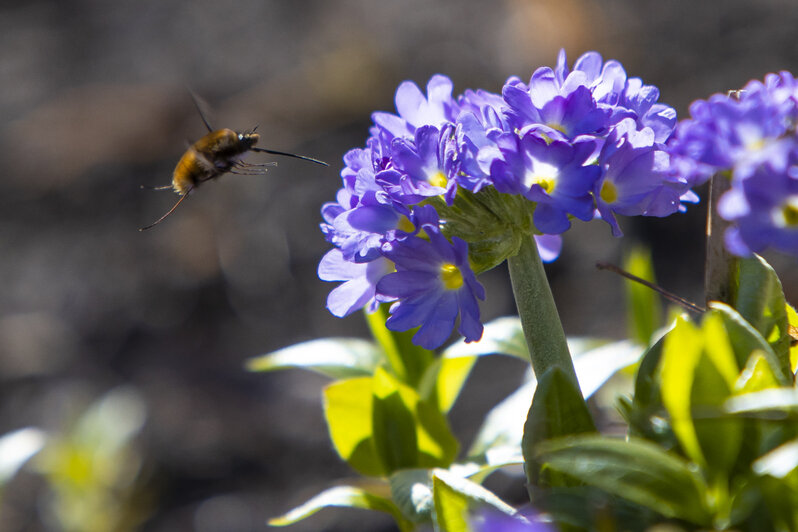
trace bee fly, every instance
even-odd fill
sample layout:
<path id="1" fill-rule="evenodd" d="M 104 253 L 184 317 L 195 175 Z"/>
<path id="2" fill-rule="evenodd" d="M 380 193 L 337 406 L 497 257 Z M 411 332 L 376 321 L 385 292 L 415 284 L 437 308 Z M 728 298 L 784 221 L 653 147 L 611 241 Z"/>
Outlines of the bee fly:
<path id="1" fill-rule="evenodd" d="M 190 146 L 180 159 L 173 172 L 172 184 L 153 188 L 155 190 L 172 190 L 180 196 L 175 205 L 160 218 L 148 226 L 140 228 L 139 231 L 147 230 L 158 224 L 174 212 L 187 196 L 202 183 L 216 178 L 226 173 L 242 175 L 264 175 L 270 166 L 276 166 L 276 162 L 257 164 L 244 162 L 240 159 L 247 151 L 253 151 L 296 158 L 329 167 L 327 163 L 307 156 L 255 147 L 260 137 L 256 132 L 257 127 L 245 132 L 237 132 L 227 128 L 214 130 L 203 113 L 196 96 L 192 93 L 195 105 L 206 128 L 208 133 Z"/>

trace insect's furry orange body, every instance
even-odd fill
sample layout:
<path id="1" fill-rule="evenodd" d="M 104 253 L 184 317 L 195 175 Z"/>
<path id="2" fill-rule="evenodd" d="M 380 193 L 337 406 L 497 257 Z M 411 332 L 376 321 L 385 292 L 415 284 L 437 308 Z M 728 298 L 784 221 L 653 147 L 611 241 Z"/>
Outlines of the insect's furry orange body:
<path id="1" fill-rule="evenodd" d="M 215 178 L 231 170 L 240 160 L 241 156 L 252 148 L 260 136 L 254 133 L 239 133 L 227 128 L 210 132 L 189 147 L 177 164 L 173 173 L 172 186 L 173 190 L 181 196 L 186 194 L 195 188 L 201 183 Z"/>
<path id="2" fill-rule="evenodd" d="M 196 106 L 207 129 L 208 133 L 190 146 L 179 160 L 173 172 L 171 186 L 156 187 L 156 189 L 171 189 L 181 197 L 169 211 L 153 223 L 139 230 L 143 231 L 157 225 L 172 213 L 188 195 L 202 183 L 216 178 L 226 173 L 250 175 L 262 175 L 267 171 L 266 167 L 277 163 L 252 164 L 243 162 L 241 158 L 248 150 L 296 158 L 327 166 L 325 162 L 309 157 L 285 152 L 253 147 L 259 141 L 259 135 L 253 131 L 239 132 L 227 128 L 216 130 L 212 128 L 203 114 L 196 96 L 192 94 Z"/>

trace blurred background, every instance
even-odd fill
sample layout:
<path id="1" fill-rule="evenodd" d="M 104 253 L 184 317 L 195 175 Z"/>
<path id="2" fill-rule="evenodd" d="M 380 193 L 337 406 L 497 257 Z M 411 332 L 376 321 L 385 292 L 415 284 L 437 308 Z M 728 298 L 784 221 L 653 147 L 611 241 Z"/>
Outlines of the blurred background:
<path id="1" fill-rule="evenodd" d="M 329 445 L 319 403 L 323 378 L 299 372 L 252 374 L 243 369 L 247 358 L 321 336 L 366 336 L 362 317 L 334 318 L 324 308 L 329 285 L 316 279 L 316 265 L 328 247 L 318 229 L 320 205 L 335 198 L 343 153 L 365 143 L 372 110 L 392 111 L 395 87 L 406 78 L 424 86 L 431 75 L 441 72 L 453 78 L 456 94 L 473 87 L 498 92 L 507 76 L 527 78 L 538 65 L 553 65 L 562 46 L 572 61 L 588 49 L 621 61 L 629 74 L 661 88 L 661 99 L 685 116 L 691 100 L 738 87 L 773 70 L 798 70 L 798 4 L 789 1 L 597 0 L 282 1 L 31 0 L 0 5 L 0 434 L 31 426 L 62 435 L 60 442 L 10 481 L 0 497 L 0 530 L 58 530 L 84 513 L 103 519 L 95 530 L 238 532 L 264 529 L 266 519 L 284 512 L 350 473 Z M 659 285 L 697 302 L 702 298 L 704 206 L 665 219 L 621 220 L 627 238 L 614 239 L 605 223 L 578 224 L 566 234 L 563 256 L 547 268 L 567 334 L 623 338 L 625 333 L 622 280 L 594 267 L 597 259 L 618 263 L 632 246 L 645 245 L 653 252 Z M 244 130 L 260 124 L 261 146 L 313 156 L 332 163 L 329 169 L 284 158 L 266 177 L 228 176 L 200 188 L 168 221 L 145 233 L 136 231 L 171 208 L 176 195 L 139 189 L 141 185 L 166 185 L 187 144 L 206 133 L 186 88 L 208 101 L 214 126 Z M 504 360 L 477 366 L 480 384 L 467 387 L 468 403 L 453 410 L 453 428 L 468 444 L 484 411 L 518 385 L 518 367 Z M 354 510 L 322 512 L 292 530 L 391 530 L 390 519 Z M 481 276 L 489 296 L 482 309 L 485 320 L 515 312 L 505 269 L 500 268 Z M 107 467 L 84 483 L 79 501 L 68 499 L 88 454 L 107 454 Z M 784 280 L 788 300 L 798 303 L 798 273 L 792 261 L 768 256 Z M 521 478 L 514 478 L 501 495 L 524 498 Z"/>

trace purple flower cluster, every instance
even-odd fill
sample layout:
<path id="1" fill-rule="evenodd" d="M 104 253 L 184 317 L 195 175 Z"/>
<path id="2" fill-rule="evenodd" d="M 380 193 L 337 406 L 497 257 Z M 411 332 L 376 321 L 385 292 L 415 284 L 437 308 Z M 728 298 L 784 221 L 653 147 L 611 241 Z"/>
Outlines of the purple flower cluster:
<path id="1" fill-rule="evenodd" d="M 748 83 L 744 89 L 726 95 L 716 94 L 708 99 L 694 102 L 690 108 L 691 117 L 679 123 L 668 145 L 674 171 L 694 185 L 704 182 L 715 173 L 731 179 L 731 188 L 719 199 L 718 210 L 721 217 L 733 223 L 724 236 L 727 249 L 738 256 L 748 256 L 770 247 L 798 256 L 798 136 L 795 131 L 798 120 L 798 85 L 791 73 L 768 74 L 763 82 L 755 80 Z"/>
<path id="2" fill-rule="evenodd" d="M 574 218 L 585 221 L 598 218 L 608 223 L 616 237 L 622 234 L 615 215 L 665 216 L 682 209 L 682 201 L 693 201 L 689 180 L 672 171 L 665 145 L 677 123 L 674 109 L 658 102 L 659 90 L 628 76 L 618 61 L 605 61 L 595 52 L 586 53 L 569 69 L 564 52 L 560 53 L 556 68 L 538 68 L 527 84 L 516 78 L 507 80 L 501 95 L 479 90 L 453 96 L 453 82 L 440 74 L 430 78 L 425 95 L 413 82 L 403 82 L 394 97 L 397 113 L 375 112 L 366 147 L 351 150 L 344 156 L 343 183 L 335 202 L 324 205 L 322 231 L 334 248 L 320 261 L 319 276 L 326 281 L 344 281 L 328 297 L 328 309 L 339 317 L 364 307 L 373 310 L 379 303 L 392 302 L 387 327 L 401 331 L 420 327 L 413 340 L 426 348 L 437 348 L 448 338 L 459 316 L 459 331 L 468 342 L 480 339 L 482 332 L 477 299 L 484 299 L 484 290 L 474 277 L 517 252 L 517 235 L 534 234 L 543 260 L 555 260 L 561 247 L 560 234 L 569 229 Z"/>

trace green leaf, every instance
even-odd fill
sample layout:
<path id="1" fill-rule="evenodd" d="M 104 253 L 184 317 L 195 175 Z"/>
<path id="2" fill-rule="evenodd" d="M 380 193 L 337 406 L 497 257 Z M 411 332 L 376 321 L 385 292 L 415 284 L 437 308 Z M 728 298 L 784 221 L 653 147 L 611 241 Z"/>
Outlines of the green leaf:
<path id="1" fill-rule="evenodd" d="M 766 358 L 779 382 L 784 385 L 790 384 L 792 380 L 792 373 L 785 373 L 783 365 L 774 352 L 771 346 L 754 327 L 733 308 L 720 302 L 710 302 L 708 306 L 722 317 L 729 341 L 733 349 L 739 367 L 745 367 L 751 354 L 755 352 Z"/>
<path id="2" fill-rule="evenodd" d="M 788 333 L 788 324 L 786 304 L 780 280 L 770 265 L 758 255 L 751 258 L 739 260 L 739 270 L 733 283 L 732 305 L 770 344 L 779 362 L 781 370 L 786 373 L 791 373 L 790 354 L 790 339 Z"/>
<path id="3" fill-rule="evenodd" d="M 735 357 L 721 317 L 715 310 L 705 313 L 702 329 L 704 340 L 703 354 L 696 369 L 691 398 L 692 407 L 700 411 L 707 411 L 711 414 L 694 420 L 694 424 L 701 446 L 710 468 L 709 474 L 727 476 L 733 468 L 742 444 L 743 427 L 740 419 L 722 416 L 722 404 L 732 393 L 735 387 L 739 372 Z M 713 411 L 719 414 L 715 416 L 711 415 Z"/>
<path id="4" fill-rule="evenodd" d="M 388 472 L 418 466 L 418 444 L 416 432 L 416 421 L 411 409 L 414 405 L 407 404 L 401 394 L 399 381 L 392 377 L 384 370 L 378 369 L 374 376 L 373 383 L 373 435 L 375 446 L 380 457 Z"/>
<path id="5" fill-rule="evenodd" d="M 372 342 L 355 338 L 328 338 L 309 341 L 286 347 L 270 353 L 249 359 L 246 366 L 249 371 L 261 372 L 295 368 L 311 370 L 335 379 L 339 379 L 371 375 L 379 364 L 385 360 L 384 353 Z"/>
<path id="6" fill-rule="evenodd" d="M 446 532 L 469 532 L 471 529 L 469 525 L 468 515 L 469 501 L 463 494 L 455 490 L 436 476 L 433 479 L 433 492 L 434 508 L 433 525 L 435 531 Z"/>
<path id="7" fill-rule="evenodd" d="M 348 507 L 379 511 L 390 514 L 395 520 L 399 528 L 403 532 L 414 530 L 414 525 L 404 518 L 396 505 L 390 500 L 371 493 L 364 489 L 352 486 L 336 486 L 320 493 L 301 505 L 278 517 L 273 518 L 268 521 L 269 526 L 287 526 L 298 522 L 314 514 L 325 507 Z"/>
<path id="8" fill-rule="evenodd" d="M 408 469 L 395 472 L 389 478 L 392 499 L 407 519 L 415 523 L 425 523 L 431 520 L 434 506 L 431 473 L 430 469 Z"/>
<path id="9" fill-rule="evenodd" d="M 585 398 L 589 398 L 606 382 L 619 371 L 636 363 L 640 360 L 645 351 L 645 346 L 627 340 L 610 343 L 607 343 L 583 352 L 574 354 L 574 365 L 579 381 L 581 392 Z"/>
<path id="10" fill-rule="evenodd" d="M 747 365 L 741 373 L 735 385 L 734 391 L 736 395 L 761 391 L 767 389 L 779 387 L 779 382 L 769 362 L 762 351 L 754 351 L 749 358 Z"/>
<path id="11" fill-rule="evenodd" d="M 0 489 L 7 483 L 28 460 L 42 449 L 46 442 L 46 434 L 42 431 L 36 428 L 28 427 L 11 432 L 0 437 Z"/>
<path id="12" fill-rule="evenodd" d="M 389 472 L 400 468 L 421 467 L 448 467 L 455 458 L 458 448 L 458 442 L 451 432 L 446 419 L 436 407 L 421 399 L 416 391 L 381 369 L 377 369 L 374 380 L 374 442 Z"/>
<path id="13" fill-rule="evenodd" d="M 701 330 L 688 321 L 682 319 L 666 339 L 662 358 L 661 389 L 663 403 L 669 414 L 673 431 L 687 456 L 701 466 L 709 468 L 707 472 L 710 476 L 725 475 L 729 473 L 741 448 L 743 429 L 739 419 L 723 416 L 722 404 L 734 391 L 739 372 L 734 353 L 724 325 L 723 315 L 714 309 L 705 313 Z M 701 412 L 700 416 L 694 418 L 695 412 Z"/>
<path id="14" fill-rule="evenodd" d="M 777 478 L 784 478 L 798 467 L 798 440 L 793 440 L 779 446 L 755 461 L 752 465 L 752 470 L 759 476 L 768 475 Z"/>
<path id="15" fill-rule="evenodd" d="M 382 349 L 394 374 L 404 382 L 412 386 L 416 387 L 429 366 L 434 361 L 434 356 L 432 352 L 413 343 L 412 338 L 416 331 L 412 330 L 401 332 L 389 330 L 385 325 L 388 317 L 388 304 L 383 304 L 373 313 L 366 313 L 367 323 L 374 338 Z"/>
<path id="16" fill-rule="evenodd" d="M 707 488 L 700 475 L 693 471 L 688 463 L 682 459 L 667 453 L 656 445 L 643 440 L 631 439 L 627 441 L 612 439 L 596 435 L 580 435 L 541 443 L 537 448 L 534 459 L 553 469 L 580 481 L 651 509 L 667 517 L 683 519 L 702 526 L 708 526 L 711 522 L 711 517 L 704 505 L 704 494 Z"/>
<path id="17" fill-rule="evenodd" d="M 456 342 L 441 353 L 444 358 L 473 357 L 492 354 L 503 354 L 516 357 L 525 362 L 529 362 L 529 353 L 519 317 L 501 317 L 485 324 L 482 338 L 477 342 L 466 343 L 462 342 Z"/>
<path id="18" fill-rule="evenodd" d="M 337 452 L 353 469 L 366 476 L 381 476 L 387 472 L 377 452 L 372 435 L 372 377 L 362 377 L 333 382 L 324 389 L 323 397 L 324 411 L 331 440 Z"/>
<path id="19" fill-rule="evenodd" d="M 580 391 L 576 389 L 566 374 L 557 367 L 553 367 L 544 374 L 538 383 L 535 393 L 524 427 L 522 445 L 526 474 L 530 487 L 542 482 L 551 485 L 561 485 L 564 480 L 553 477 L 540 479 L 540 464 L 535 461 L 535 448 L 542 441 L 562 436 L 596 431 L 595 426 Z"/>
<path id="20" fill-rule="evenodd" d="M 798 414 L 798 389 L 781 387 L 768 389 L 756 392 L 739 395 L 729 398 L 724 405 L 725 411 L 734 414 L 760 414 L 764 417 L 780 419 L 786 417 L 795 418 Z"/>
<path id="21" fill-rule="evenodd" d="M 662 401 L 671 418 L 671 426 L 687 456 L 695 462 L 704 465 L 705 461 L 692 420 L 691 394 L 695 377 L 695 372 L 702 354 L 703 341 L 699 330 L 689 321 L 679 318 L 675 327 L 666 337 L 662 354 L 660 380 Z"/>
<path id="22" fill-rule="evenodd" d="M 629 331 L 629 337 L 639 344 L 648 345 L 656 331 L 662 324 L 662 307 L 658 294 L 649 288 L 639 283 L 627 280 L 625 284 L 626 289 L 627 313 L 627 320 Z M 656 283 L 650 252 L 641 248 L 634 248 L 624 260 L 624 269 L 634 275 L 652 283 Z"/>
<path id="23" fill-rule="evenodd" d="M 786 304 L 786 309 L 788 321 L 788 327 L 791 332 L 790 337 L 791 342 L 790 343 L 789 355 L 790 359 L 790 368 L 793 373 L 798 369 L 798 339 L 794 335 L 798 334 L 798 312 L 790 304 Z"/>
<path id="24" fill-rule="evenodd" d="M 469 523 L 469 512 L 478 507 L 488 506 L 497 511 L 509 515 L 515 515 L 515 509 L 503 501 L 492 492 L 471 480 L 442 469 L 435 469 L 432 476 L 434 505 L 435 510 L 433 521 L 436 530 L 451 532 L 467 532 L 471 530 Z"/>

